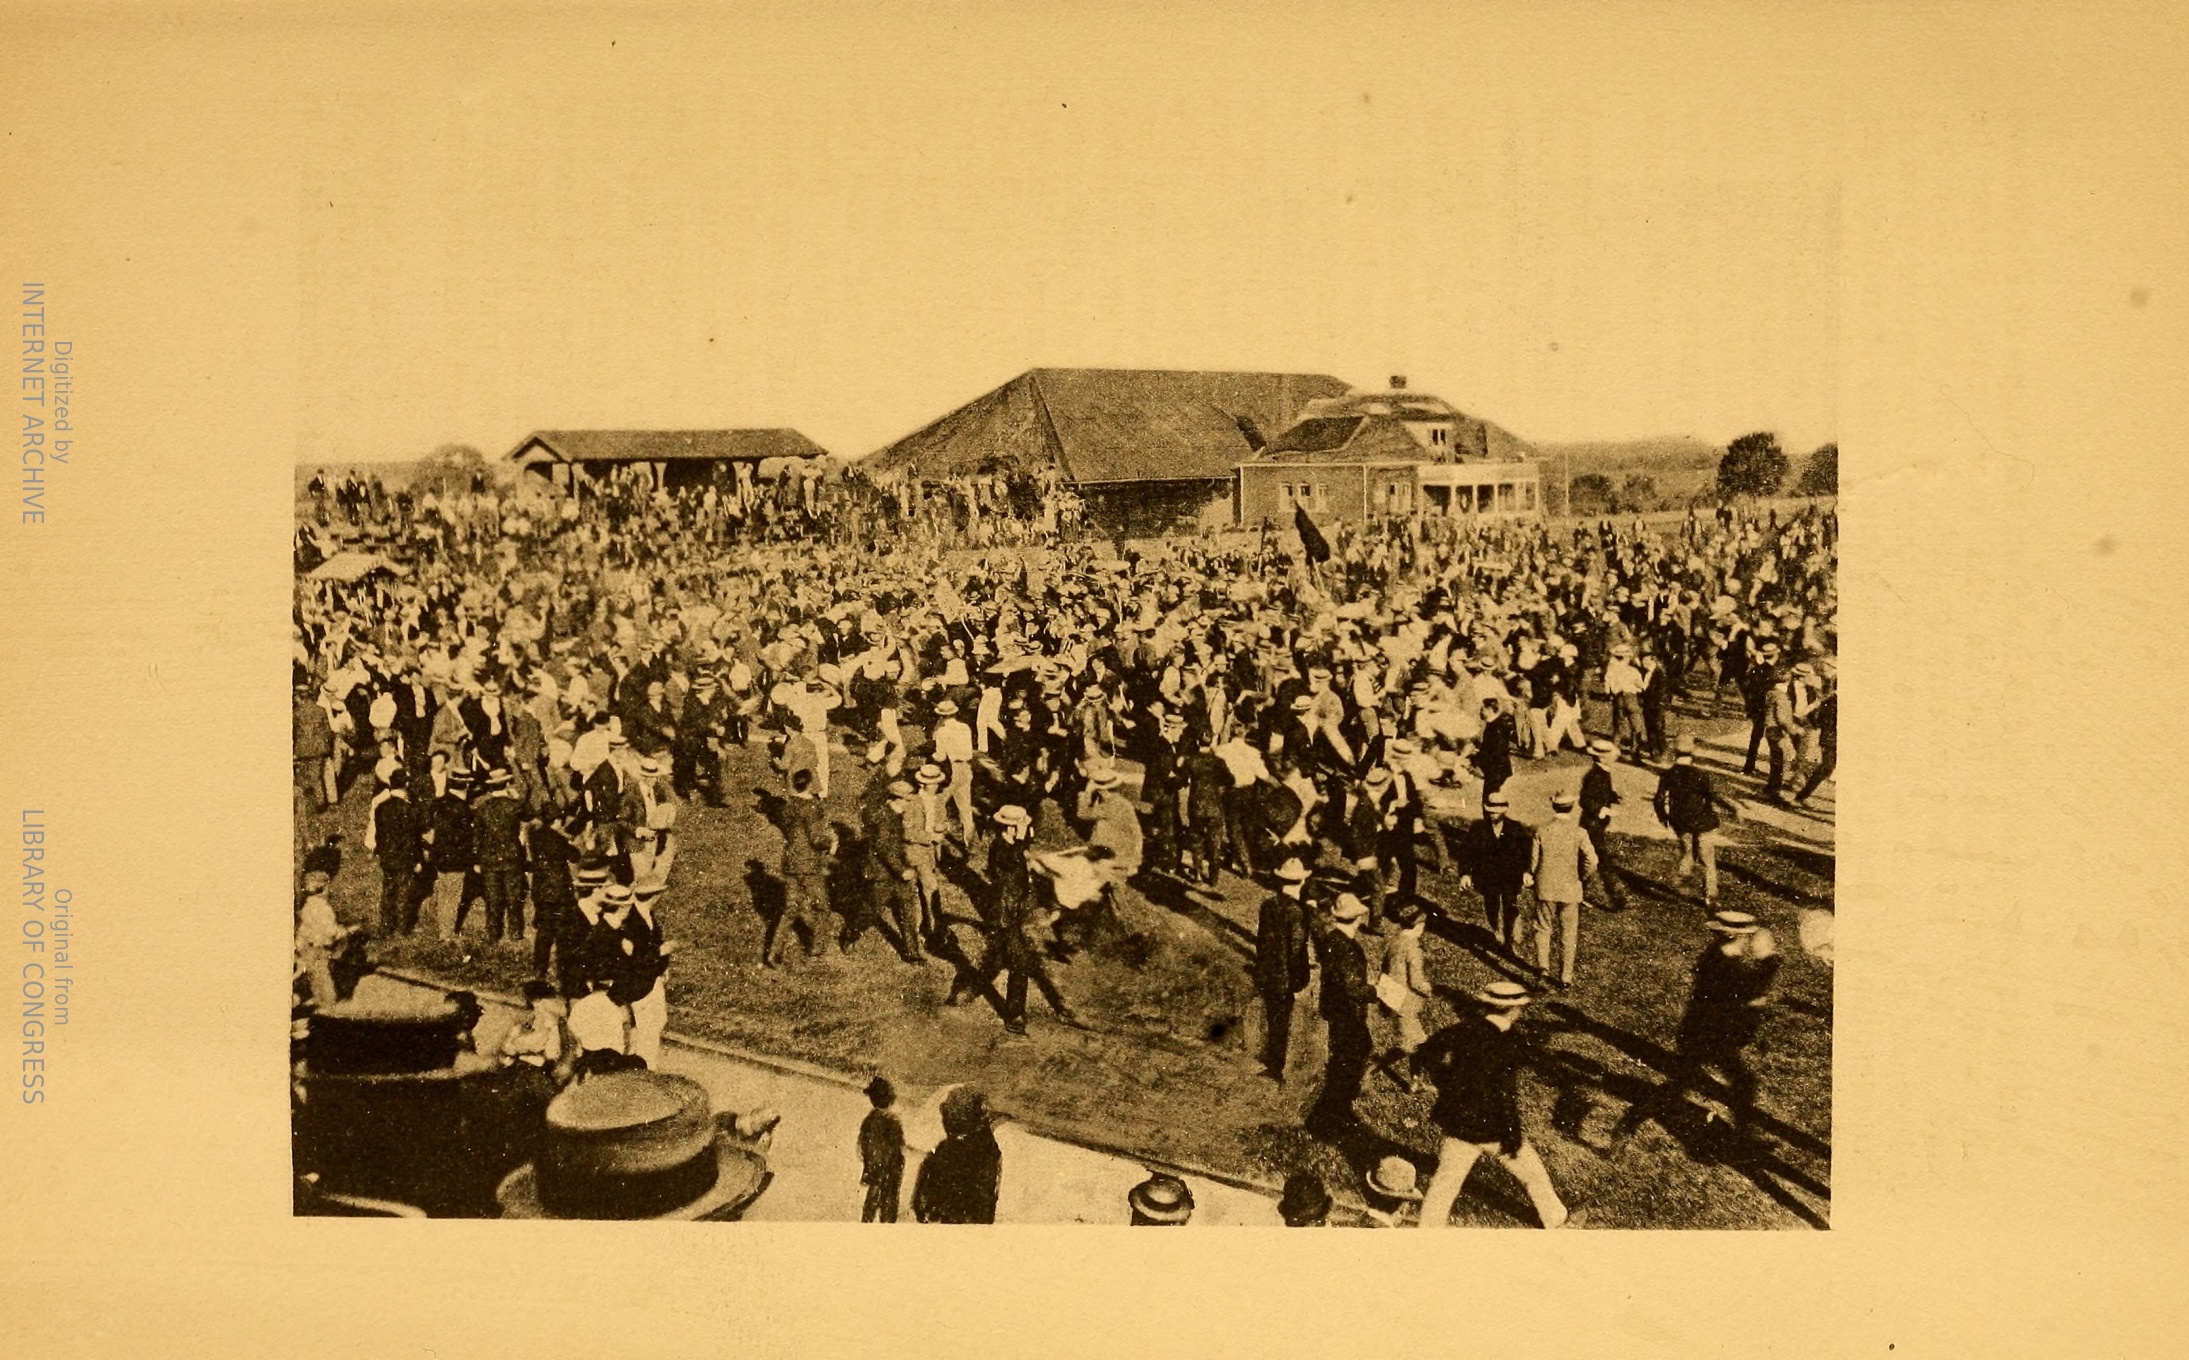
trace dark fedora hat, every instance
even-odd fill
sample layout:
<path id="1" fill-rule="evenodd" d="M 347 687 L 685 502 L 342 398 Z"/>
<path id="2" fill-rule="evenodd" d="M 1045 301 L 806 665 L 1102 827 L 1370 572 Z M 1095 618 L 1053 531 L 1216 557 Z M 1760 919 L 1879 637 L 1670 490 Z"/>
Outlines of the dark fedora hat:
<path id="1" fill-rule="evenodd" d="M 759 1196 L 770 1179 L 764 1158 L 743 1143 L 735 1116 L 714 1114 L 705 1089 L 690 1078 L 641 1069 L 583 1078 L 550 1102 L 538 1160 L 520 1167 L 503 1180 L 495 1195 L 504 1218 L 723 1220 L 735 1218 Z"/>

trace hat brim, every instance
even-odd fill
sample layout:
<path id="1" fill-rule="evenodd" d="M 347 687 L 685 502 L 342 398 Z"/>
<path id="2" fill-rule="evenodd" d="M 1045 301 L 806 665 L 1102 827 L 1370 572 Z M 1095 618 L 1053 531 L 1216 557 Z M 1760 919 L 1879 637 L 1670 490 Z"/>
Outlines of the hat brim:
<path id="1" fill-rule="evenodd" d="M 1422 1200 L 1423 1191 L 1419 1184 L 1411 1188 L 1403 1189 L 1386 1184 L 1380 1177 L 1380 1166 L 1368 1172 L 1365 1180 L 1369 1188 L 1378 1194 L 1391 1199 L 1412 1202 Z"/>
<path id="2" fill-rule="evenodd" d="M 1498 1009 L 1518 1009 L 1534 1003 L 1535 997 L 1531 994 L 1524 994 L 1518 997 L 1504 997 L 1485 992 L 1473 993 L 1473 999 L 1479 1004 Z"/>
<path id="3" fill-rule="evenodd" d="M 718 1163 L 715 1183 L 704 1195 L 671 1211 L 646 1217 L 655 1221 L 735 1221 L 763 1193 L 773 1179 L 765 1158 L 735 1138 L 733 1115 L 717 1113 L 714 1152 Z M 536 1163 L 527 1163 L 510 1173 L 497 1187 L 496 1196 L 501 1218 L 552 1219 L 566 1217 L 547 1208 L 540 1200 Z"/>

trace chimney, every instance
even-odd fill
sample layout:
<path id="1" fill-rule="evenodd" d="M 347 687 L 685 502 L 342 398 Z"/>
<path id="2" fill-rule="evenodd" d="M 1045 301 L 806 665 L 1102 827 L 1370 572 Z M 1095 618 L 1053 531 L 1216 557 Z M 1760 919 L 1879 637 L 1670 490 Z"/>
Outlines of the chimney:
<path id="1" fill-rule="evenodd" d="M 1405 375 L 1392 375 L 1390 379 L 1390 388 L 1395 391 L 1406 389 L 1407 381 Z"/>

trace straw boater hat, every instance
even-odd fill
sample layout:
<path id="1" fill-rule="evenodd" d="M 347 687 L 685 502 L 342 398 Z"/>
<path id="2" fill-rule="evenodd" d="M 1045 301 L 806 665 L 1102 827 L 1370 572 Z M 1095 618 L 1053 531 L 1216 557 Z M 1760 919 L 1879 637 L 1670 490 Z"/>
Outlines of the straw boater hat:
<path id="1" fill-rule="evenodd" d="M 893 798 L 902 799 L 913 797 L 916 791 L 911 783 L 902 779 L 897 779 L 890 782 L 886 790 Z"/>
<path id="2" fill-rule="evenodd" d="M 1710 930 L 1729 935 L 1743 935 L 1753 933 L 1760 928 L 1757 918 L 1750 913 L 1730 909 L 1713 912 L 1708 923 Z"/>
<path id="3" fill-rule="evenodd" d="M 1115 786 L 1119 781 L 1119 775 L 1113 767 L 1104 764 L 1096 766 L 1088 771 L 1087 781 L 1090 786 L 1098 789 Z"/>
<path id="4" fill-rule="evenodd" d="M 1159 1171 L 1134 1187 L 1128 1194 L 1128 1203 L 1134 1225 L 1174 1226 L 1186 1224 L 1190 1219 L 1195 1205 L 1189 1187 L 1177 1177 Z"/>
<path id="5" fill-rule="evenodd" d="M 1501 789 L 1493 791 L 1486 795 L 1483 801 L 1485 809 L 1510 809 L 1510 800 L 1508 795 Z"/>
<path id="6" fill-rule="evenodd" d="M 1591 740 L 1588 744 L 1588 750 L 1593 755 L 1616 755 L 1617 749 L 1616 744 L 1606 738 L 1599 737 Z"/>
<path id="7" fill-rule="evenodd" d="M 1533 998 L 1524 986 L 1514 982 L 1501 980 L 1489 983 L 1473 994 L 1475 1000 L 1485 1006 L 1495 1009 L 1516 1009 L 1530 1004 Z"/>
<path id="8" fill-rule="evenodd" d="M 1305 882 L 1308 878 L 1310 873 L 1299 858 L 1288 858 L 1274 871 L 1277 878 L 1291 882 Z"/>
<path id="9" fill-rule="evenodd" d="M 1000 826 L 1015 828 L 1031 825 L 1031 817 L 1024 808 L 1016 805 L 1004 805 L 993 814 L 993 820 Z"/>
<path id="10" fill-rule="evenodd" d="M 1370 768 L 1363 777 L 1363 783 L 1372 786 L 1379 786 L 1389 783 L 1391 779 L 1390 771 L 1381 764 Z"/>
<path id="11" fill-rule="evenodd" d="M 1575 806 L 1576 796 L 1571 789 L 1561 788 L 1552 794 L 1551 804 L 1554 810 L 1559 811 L 1571 810 Z"/>
<path id="12" fill-rule="evenodd" d="M 1401 1156 L 1392 1155 L 1382 1158 L 1366 1177 L 1368 1188 L 1388 1199 L 1406 1201 L 1419 1200 L 1422 1196 L 1418 1170 L 1412 1162 Z"/>
<path id="13" fill-rule="evenodd" d="M 504 1218 L 731 1220 L 756 1199 L 770 1179 L 764 1158 L 744 1144 L 765 1131 L 766 1122 L 713 1114 L 705 1088 L 687 1077 L 641 1070 L 613 1073 L 579 1081 L 549 1103 L 539 1157 L 506 1177 L 495 1194 Z"/>
<path id="14" fill-rule="evenodd" d="M 932 763 L 927 763 L 922 765 L 915 775 L 919 784 L 931 786 L 939 786 L 944 782 L 945 776 L 940 767 Z"/>
<path id="15" fill-rule="evenodd" d="M 1369 914 L 1365 905 L 1358 896 L 1350 892 L 1342 892 L 1336 897 L 1330 909 L 1333 919 L 1340 922 L 1365 920 Z"/>
<path id="16" fill-rule="evenodd" d="M 953 699 L 945 698 L 937 702 L 933 707 L 933 713 L 939 717 L 950 717 L 956 715 L 960 709 Z"/>
<path id="17" fill-rule="evenodd" d="M 650 756 L 641 758 L 638 768 L 641 774 L 650 777 L 658 776 L 661 772 L 661 764 L 657 758 Z"/>

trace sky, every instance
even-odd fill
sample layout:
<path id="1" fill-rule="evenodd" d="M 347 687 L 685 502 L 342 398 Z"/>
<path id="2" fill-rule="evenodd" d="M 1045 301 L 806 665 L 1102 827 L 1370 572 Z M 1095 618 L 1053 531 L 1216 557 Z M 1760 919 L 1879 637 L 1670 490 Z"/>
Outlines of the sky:
<path id="1" fill-rule="evenodd" d="M 1378 386 L 1394 374 L 1535 441 L 1690 435 L 1714 442 L 1770 428 L 1797 454 L 1838 435 L 1842 135 L 1802 104 L 1794 46 L 1777 83 L 1706 76 L 1715 65 L 1752 71 L 1754 52 L 1714 53 L 1708 24 L 1637 47 L 1631 34 L 1492 28 L 1456 9 L 1249 23 L 1221 8 L 1153 30 L 1121 10 L 1073 23 L 963 8 L 847 23 L 785 17 L 710 27 L 646 18 L 358 31 L 328 83 L 294 91 L 300 462 L 397 459 L 455 441 L 500 454 L 533 428 L 792 426 L 846 458 L 869 452 L 1035 366 L 1297 370 Z"/>

